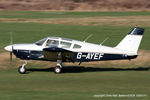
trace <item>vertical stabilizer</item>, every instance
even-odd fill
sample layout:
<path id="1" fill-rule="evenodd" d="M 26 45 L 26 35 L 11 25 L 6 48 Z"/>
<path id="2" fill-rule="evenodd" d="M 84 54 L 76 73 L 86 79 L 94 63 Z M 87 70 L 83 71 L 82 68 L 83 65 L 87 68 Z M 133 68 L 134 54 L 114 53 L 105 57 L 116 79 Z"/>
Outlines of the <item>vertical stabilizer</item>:
<path id="1" fill-rule="evenodd" d="M 139 46 L 141 42 L 143 36 L 144 30 L 143 28 L 135 27 L 135 28 L 131 30 L 128 34 L 115 48 L 122 50 L 128 51 L 131 52 L 137 53 Z"/>

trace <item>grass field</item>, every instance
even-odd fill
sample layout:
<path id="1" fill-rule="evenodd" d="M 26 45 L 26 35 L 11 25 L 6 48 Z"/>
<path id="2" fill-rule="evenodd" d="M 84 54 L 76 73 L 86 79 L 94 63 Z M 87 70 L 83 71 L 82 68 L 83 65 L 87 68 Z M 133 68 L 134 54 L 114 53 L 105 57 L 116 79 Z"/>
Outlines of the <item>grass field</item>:
<path id="1" fill-rule="evenodd" d="M 149 71 L 103 71 L 93 72 L 71 73 L 66 73 L 58 75 L 57 75 L 52 72 L 45 71 L 35 72 L 30 73 L 25 75 L 21 75 L 16 72 L 18 71 L 13 70 L 9 70 L 5 71 L 0 71 L 0 80 L 1 78 L 0 87 L 0 99 L 11 100 L 20 100 L 20 99 L 24 100 L 28 99 L 37 100 L 62 99 L 60 100 L 75 100 L 79 99 L 86 100 L 93 100 L 102 99 L 94 97 L 94 95 L 107 94 L 145 94 L 149 95 L 145 97 L 139 97 L 133 98 L 135 97 L 117 98 L 118 99 L 139 100 L 148 100 L 150 95 L 149 88 L 149 75 L 150 75 Z M 111 98 L 112 97 L 108 97 L 106 98 L 102 98 L 107 100 L 109 99 L 112 100 L 116 99 L 115 97 Z"/>
<path id="2" fill-rule="evenodd" d="M 141 100 L 146 100 L 150 99 L 150 70 L 139 70 L 143 67 L 150 68 L 150 54 L 149 52 L 150 48 L 149 44 L 150 32 L 149 28 L 150 23 L 149 18 L 150 12 L 58 12 L 18 11 L 0 11 L 0 64 L 0 99 L 5 100 L 24 100 L 28 99 L 37 100 L 47 100 L 51 99 L 72 100 L 82 99 L 83 100 L 90 100 L 101 99 L 93 95 L 110 94 L 145 94 L 148 96 L 142 97 L 106 97 L 102 98 L 103 100 L 108 99 L 112 100 L 116 99 Z M 110 37 L 103 45 L 113 46 L 117 45 L 122 39 L 135 25 L 132 24 L 137 23 L 141 27 L 145 28 L 144 38 L 143 39 L 140 48 L 143 52 L 147 52 L 142 57 L 136 61 L 131 62 L 120 62 L 122 61 L 115 62 L 115 66 L 113 63 L 90 63 L 81 65 L 81 67 L 76 64 L 77 67 L 72 68 L 73 64 L 65 65 L 70 66 L 64 70 L 67 72 L 57 75 L 52 72 L 52 68 L 47 69 L 49 65 L 54 68 L 55 64 L 45 63 L 46 62 L 34 64 L 31 60 L 28 66 L 29 70 L 30 70 L 28 74 L 22 75 L 18 74 L 16 66 L 20 63 L 18 59 L 13 59 L 13 63 L 11 66 L 9 63 L 9 54 L 4 51 L 3 48 L 10 43 L 10 32 L 14 33 L 13 34 L 14 43 L 31 43 L 48 36 L 56 36 L 70 38 L 83 41 L 85 38 L 91 34 L 94 35 L 87 41 L 90 42 L 100 44 L 105 38 Z M 114 66 L 114 68 L 122 68 L 124 65 L 125 70 L 115 69 L 110 69 Z M 87 24 L 83 20 L 87 20 Z M 81 21 L 85 24 L 80 24 Z M 132 22 L 125 22 L 129 20 Z M 117 19 L 116 23 L 114 19 Z M 46 20 L 46 23 L 42 22 Z M 105 70 L 105 66 L 107 67 Z M 74 19 L 76 22 L 75 24 Z M 136 64 L 141 63 L 143 64 Z"/>
<path id="3" fill-rule="evenodd" d="M 50 11 L 52 12 L 48 11 L 0 11 L 0 18 L 25 18 L 30 19 L 45 18 L 73 18 L 88 17 L 93 17 L 108 16 L 150 16 L 150 12 L 144 11 L 146 12 L 81 12 L 83 11 L 79 12 L 66 12 Z"/>

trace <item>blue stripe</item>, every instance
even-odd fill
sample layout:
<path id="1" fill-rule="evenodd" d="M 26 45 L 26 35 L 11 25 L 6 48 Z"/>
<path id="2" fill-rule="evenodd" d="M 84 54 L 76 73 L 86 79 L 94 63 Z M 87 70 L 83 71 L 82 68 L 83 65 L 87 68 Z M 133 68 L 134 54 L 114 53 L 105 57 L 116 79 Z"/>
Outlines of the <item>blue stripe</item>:
<path id="1" fill-rule="evenodd" d="M 36 51 L 22 50 L 13 50 L 14 55 L 16 55 L 16 57 L 21 59 L 28 60 L 43 60 L 39 57 L 43 56 L 43 52 L 41 51 Z"/>
<path id="2" fill-rule="evenodd" d="M 123 54 L 116 54 L 100 53 L 89 53 L 85 52 L 87 53 L 83 52 L 74 52 L 73 55 L 73 57 L 72 57 L 67 60 L 62 60 L 65 62 L 69 61 L 69 59 L 74 61 L 71 62 L 81 62 L 94 61 L 98 61 L 111 60 L 115 60 L 128 59 L 132 59 L 137 57 L 137 55 L 132 56 L 128 56 Z M 21 59 L 28 60 L 47 60 L 42 58 L 41 59 L 42 55 L 44 58 L 43 51 L 37 51 L 21 50 L 13 50 L 13 52 L 16 56 L 17 57 Z M 66 59 L 68 58 L 64 58 L 62 59 Z M 57 60 L 56 58 L 55 60 Z"/>
<path id="3" fill-rule="evenodd" d="M 128 59 L 132 59 L 137 57 L 137 55 L 133 56 L 129 56 L 122 54 L 115 54 L 101 53 L 89 53 L 79 52 L 75 52 L 74 55 L 74 62 L 80 62 L 95 61 L 100 61 L 111 60 L 115 60 Z"/>

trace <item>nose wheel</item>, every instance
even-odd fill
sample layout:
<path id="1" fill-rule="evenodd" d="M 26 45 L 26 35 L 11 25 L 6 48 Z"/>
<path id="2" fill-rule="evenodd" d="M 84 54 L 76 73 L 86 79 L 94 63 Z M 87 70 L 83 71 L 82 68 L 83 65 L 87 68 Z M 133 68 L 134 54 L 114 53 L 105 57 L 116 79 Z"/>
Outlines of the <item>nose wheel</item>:
<path id="1" fill-rule="evenodd" d="M 18 72 L 21 74 L 25 74 L 27 70 L 26 71 L 26 67 L 25 67 L 27 63 L 27 61 L 25 61 L 23 65 L 18 68 Z"/>

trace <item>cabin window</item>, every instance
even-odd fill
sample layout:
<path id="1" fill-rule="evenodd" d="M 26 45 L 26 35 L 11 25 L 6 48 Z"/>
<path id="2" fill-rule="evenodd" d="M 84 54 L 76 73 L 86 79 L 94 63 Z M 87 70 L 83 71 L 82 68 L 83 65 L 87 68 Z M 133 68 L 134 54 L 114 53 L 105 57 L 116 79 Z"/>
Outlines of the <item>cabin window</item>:
<path id="1" fill-rule="evenodd" d="M 67 42 L 65 42 L 61 41 L 60 43 L 60 47 L 63 48 L 70 48 L 71 47 L 71 43 Z"/>
<path id="2" fill-rule="evenodd" d="M 58 47 L 59 43 L 59 41 L 55 40 L 47 40 L 46 46 L 51 47 Z"/>
<path id="3" fill-rule="evenodd" d="M 76 49 L 77 48 L 81 48 L 81 46 L 76 44 L 74 44 L 73 48 Z"/>

